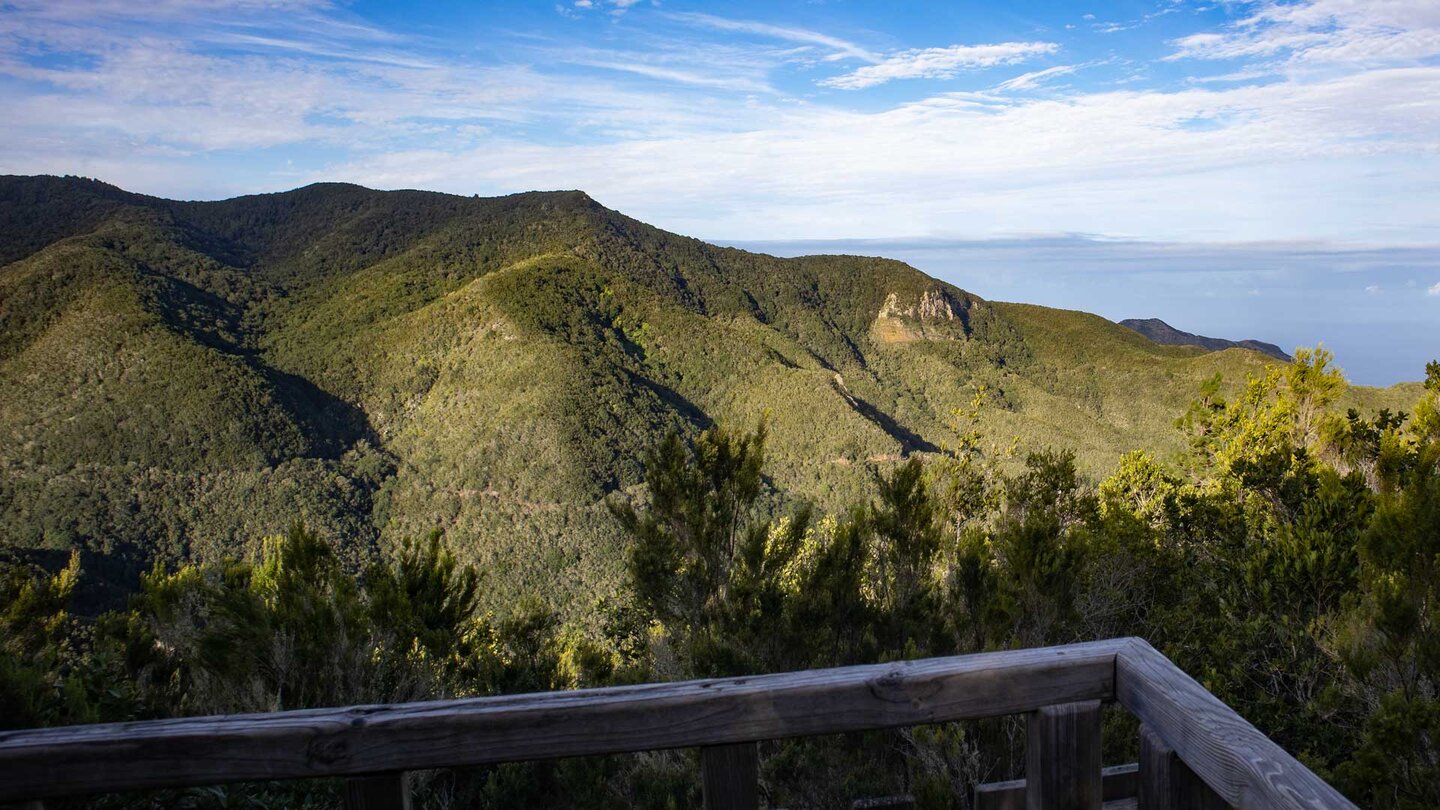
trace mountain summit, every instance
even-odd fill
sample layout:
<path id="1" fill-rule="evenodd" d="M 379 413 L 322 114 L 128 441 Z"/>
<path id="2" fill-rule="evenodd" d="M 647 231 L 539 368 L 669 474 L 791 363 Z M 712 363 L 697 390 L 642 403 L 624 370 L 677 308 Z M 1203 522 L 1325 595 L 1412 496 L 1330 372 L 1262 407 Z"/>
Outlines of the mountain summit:
<path id="1" fill-rule="evenodd" d="M 1232 341 L 1225 339 L 1202 336 L 1176 329 L 1157 317 L 1146 319 L 1127 319 L 1119 321 L 1120 325 L 1133 330 L 1155 342 L 1166 345 L 1189 345 L 1201 347 L 1209 351 L 1221 351 L 1231 348 L 1243 348 L 1257 351 L 1284 362 L 1290 362 L 1292 358 L 1277 345 L 1255 340 Z"/>

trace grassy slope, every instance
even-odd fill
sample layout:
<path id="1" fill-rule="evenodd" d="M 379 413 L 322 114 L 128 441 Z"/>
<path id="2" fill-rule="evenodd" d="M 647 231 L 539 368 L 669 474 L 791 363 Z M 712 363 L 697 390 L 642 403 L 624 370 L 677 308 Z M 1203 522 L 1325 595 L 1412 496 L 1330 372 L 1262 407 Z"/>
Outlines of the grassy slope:
<path id="1" fill-rule="evenodd" d="M 493 605 L 532 591 L 581 609 L 619 578 L 618 538 L 602 504 L 607 493 L 639 484 L 643 451 L 668 429 L 692 432 L 714 423 L 747 427 L 769 414 L 773 484 L 777 490 L 835 509 L 859 496 L 874 475 L 904 454 L 953 444 L 955 417 L 982 382 L 993 391 L 981 423 L 993 436 L 1076 448 L 1084 468 L 1098 475 L 1128 448 L 1178 449 L 1173 423 L 1201 381 L 1218 371 L 1235 383 L 1272 362 L 1257 353 L 1160 346 L 1093 315 L 1012 304 L 991 304 L 893 261 L 853 257 L 776 259 L 669 234 L 609 211 L 576 191 L 478 199 L 418 192 L 379 192 L 333 184 L 215 203 L 171 203 L 73 179 L 0 179 L 0 254 L 14 259 L 0 270 L 0 466 L 0 537 L 14 548 L 87 546 L 141 565 L 147 558 L 238 553 L 297 514 L 349 540 L 355 553 L 438 527 L 491 571 Z M 1371 389 L 1351 393 L 1357 405 L 1404 407 L 1415 392 Z"/>

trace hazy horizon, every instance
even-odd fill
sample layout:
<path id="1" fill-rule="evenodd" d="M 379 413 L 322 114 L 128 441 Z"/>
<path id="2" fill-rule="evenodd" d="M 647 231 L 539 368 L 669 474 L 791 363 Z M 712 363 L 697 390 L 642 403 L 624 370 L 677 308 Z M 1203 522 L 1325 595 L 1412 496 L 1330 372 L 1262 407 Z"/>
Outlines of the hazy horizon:
<path id="1" fill-rule="evenodd" d="M 785 256 L 827 253 L 870 255 L 902 260 L 929 274 L 988 299 L 1086 311 L 1113 320 L 1156 317 L 1185 332 L 1233 340 L 1254 339 L 1276 344 L 1289 353 L 1299 346 L 1322 344 L 1336 355 L 1337 363 L 1354 384 L 1384 386 L 1423 379 L 1425 363 L 1436 358 L 1436 295 L 1427 291 L 1426 279 L 1440 277 L 1440 246 L 1386 247 L 1283 243 L 1201 244 L 1115 241 L 1071 235 L 983 240 L 938 239 L 769 241 L 711 240 L 721 244 Z"/>

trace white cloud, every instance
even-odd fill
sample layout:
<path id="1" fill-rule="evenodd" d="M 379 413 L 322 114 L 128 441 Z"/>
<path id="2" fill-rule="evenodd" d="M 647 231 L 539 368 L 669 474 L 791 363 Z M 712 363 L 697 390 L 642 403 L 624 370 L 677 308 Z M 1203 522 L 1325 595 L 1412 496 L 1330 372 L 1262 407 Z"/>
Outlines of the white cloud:
<path id="1" fill-rule="evenodd" d="M 821 80 L 821 85 L 845 89 L 863 89 L 894 80 L 919 78 L 940 79 L 952 78 L 963 70 L 1017 63 L 1035 56 L 1052 53 L 1058 49 L 1058 44 L 1047 42 L 1007 42 L 998 44 L 964 45 L 903 51 L 890 56 L 878 63 L 862 67 L 848 74 Z"/>
<path id="2" fill-rule="evenodd" d="M 596 58 L 572 58 L 565 60 L 572 64 L 630 73 L 655 79 L 700 87 L 707 87 L 740 91 L 768 93 L 773 92 L 772 88 L 758 80 L 738 76 L 710 75 L 637 61 L 619 61 Z"/>
<path id="3" fill-rule="evenodd" d="M 1438 282 L 1427 289 L 1427 296 L 1440 296 L 1440 282 Z"/>
<path id="4" fill-rule="evenodd" d="M 584 12 L 596 10 L 608 6 L 609 8 L 608 14 L 616 18 L 623 17 L 630 8 L 638 4 L 642 0 L 573 0 L 571 6 L 556 4 L 555 9 L 560 15 L 569 19 L 581 19 Z M 658 5 L 658 0 L 652 0 L 653 4 Z"/>
<path id="5" fill-rule="evenodd" d="M 1330 64 L 1376 65 L 1412 62 L 1440 55 L 1440 4 L 1407 0 L 1312 0 L 1291 3 L 1263 2 L 1253 13 L 1231 24 L 1224 31 L 1197 33 L 1174 41 L 1177 51 L 1169 58 L 1223 59 L 1285 57 L 1291 66 Z"/>
<path id="6" fill-rule="evenodd" d="M 761 110 L 746 129 L 604 144 L 550 147 L 510 140 L 463 153 L 399 152 L 351 161 L 316 174 L 375 185 L 500 191 L 581 186 L 607 204 L 683 232 L 735 238 L 1065 231 L 1208 240 L 1329 237 L 1394 241 L 1434 241 L 1433 207 L 1393 204 L 1422 194 L 1440 169 L 1440 67 L 1375 71 L 1308 84 L 1281 83 L 1219 90 L 1119 91 L 1015 102 L 977 94 L 948 94 L 870 114 L 815 107 Z M 1217 123 L 1195 128 L 1196 119 Z"/>
<path id="7" fill-rule="evenodd" d="M 803 28 L 776 25 L 755 21 L 731 19 L 698 12 L 678 12 L 665 15 L 672 19 L 694 25 L 724 31 L 747 33 L 781 40 L 822 46 L 832 51 L 831 58 L 851 58 L 873 63 L 881 61 L 881 57 L 854 43 L 835 37 Z"/>
<path id="8" fill-rule="evenodd" d="M 662 137 L 745 126 L 746 114 L 719 115 L 706 102 L 672 97 L 667 89 L 625 87 L 602 75 L 560 76 L 518 64 L 483 67 L 433 58 L 397 37 L 342 20 L 235 10 L 221 20 L 209 16 L 211 4 L 181 24 L 182 38 L 151 18 L 55 23 L 51 6 L 0 15 L 0 76 L 17 80 L 0 90 L 0 100 L 12 113 L 0 121 L 0 141 L 7 143 L 3 162 L 9 171 L 65 171 L 74 165 L 122 166 L 114 181 L 149 175 L 170 184 L 175 173 L 153 171 L 162 154 L 178 161 L 216 150 L 263 149 L 296 144 L 356 152 L 413 145 L 418 138 L 441 150 L 473 144 L 476 124 L 545 122 L 608 137 Z M 646 63 L 613 53 L 606 67 L 659 79 L 675 86 L 762 92 L 764 63 L 693 48 L 691 64 L 706 64 L 709 74 L 684 64 Z M 73 56 L 57 62 L 31 61 L 32 47 Z M 567 55 L 601 62 L 600 55 L 571 50 Z M 138 170 L 125 170 L 128 158 Z"/>
<path id="9" fill-rule="evenodd" d="M 93 20 L 97 17 L 117 17 L 129 20 L 138 19 L 190 18 L 198 14 L 219 12 L 244 14 L 259 11 L 275 11 L 288 12 L 325 9 L 331 6 L 330 0 L 160 0 L 139 4 L 123 0 L 67 0 L 58 3 L 51 0 L 12 0 L 6 4 L 9 10 L 31 15 L 41 15 L 49 19 Z"/>
<path id="10" fill-rule="evenodd" d="M 1373 285 L 1367 285 L 1364 289 L 1367 294 L 1372 295 L 1378 295 L 1382 290 L 1380 286 L 1372 284 Z"/>
<path id="11" fill-rule="evenodd" d="M 1068 65 L 1066 66 L 1057 66 L 1037 71 L 1029 72 L 1005 81 L 997 85 L 995 89 L 1001 91 L 1012 91 L 1032 89 L 1050 77 L 1072 73 L 1080 66 Z"/>
<path id="12" fill-rule="evenodd" d="M 871 64 L 830 81 L 855 88 L 915 75 L 943 75 L 1055 51 L 1052 43 L 1006 43 L 876 55 L 855 43 L 812 30 L 693 14 L 632 16 L 619 24 L 626 50 L 581 47 L 559 38 L 527 40 L 500 64 L 480 63 L 352 21 L 341 6 L 277 14 L 206 5 L 182 26 L 79 16 L 57 24 L 53 6 L 29 6 L 0 16 L 0 100 L 10 114 L 0 119 L 0 171 L 82 173 L 151 193 L 188 197 L 271 190 L 321 179 L 345 179 L 380 187 L 425 187 L 464 193 L 501 193 L 536 188 L 583 188 L 607 204 L 681 232 L 736 238 L 1071 231 L 1168 239 L 1229 240 L 1326 236 L 1387 242 L 1435 241 L 1435 177 L 1440 177 L 1440 64 L 1351 65 L 1280 75 L 1259 86 L 1239 78 L 1181 89 L 1065 90 L 1034 99 L 1020 92 L 1087 65 L 1065 65 L 1029 71 L 983 92 L 947 93 L 878 108 L 844 109 L 843 94 L 792 97 L 770 90 L 772 72 L 800 61 L 854 59 Z M 297 145 L 302 169 L 283 168 L 269 155 L 244 152 Z M 75 58 L 37 60 L 25 48 L 35 41 Z M 91 6 L 120 9 L 120 0 L 93 0 Z"/>

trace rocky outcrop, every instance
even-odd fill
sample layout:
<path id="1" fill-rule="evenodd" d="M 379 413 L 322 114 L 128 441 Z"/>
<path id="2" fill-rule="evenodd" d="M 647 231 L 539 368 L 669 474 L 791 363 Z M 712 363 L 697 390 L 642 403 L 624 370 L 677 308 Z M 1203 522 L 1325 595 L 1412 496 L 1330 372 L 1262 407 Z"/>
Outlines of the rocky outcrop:
<path id="1" fill-rule="evenodd" d="M 959 340 L 967 337 L 968 329 L 964 307 L 941 287 L 926 289 L 918 298 L 904 299 L 899 293 L 891 292 L 882 305 L 872 326 L 872 336 L 881 343 L 894 343 L 927 340 Z"/>

